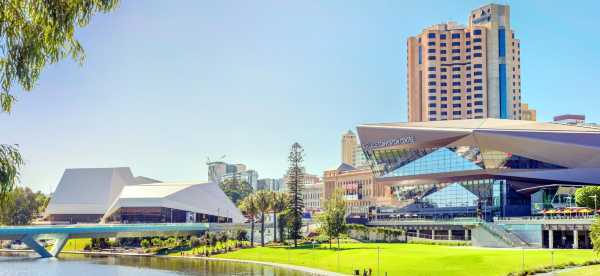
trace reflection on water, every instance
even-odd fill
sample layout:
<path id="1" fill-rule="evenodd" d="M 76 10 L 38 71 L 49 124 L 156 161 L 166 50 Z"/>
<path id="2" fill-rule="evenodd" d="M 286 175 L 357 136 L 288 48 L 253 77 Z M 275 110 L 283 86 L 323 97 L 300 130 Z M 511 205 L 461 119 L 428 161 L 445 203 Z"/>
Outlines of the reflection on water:
<path id="1" fill-rule="evenodd" d="M 1 254 L 0 259 L 0 275 L 5 276 L 37 275 L 46 276 L 80 275 L 89 276 L 130 275 L 158 276 L 173 275 L 204 275 L 209 276 L 234 275 L 257 276 L 306 276 L 310 274 L 262 265 L 246 264 L 231 262 L 196 259 L 125 256 L 110 256 L 94 257 L 86 255 L 68 254 L 61 254 L 60 258 L 40 258 L 27 254 Z"/>

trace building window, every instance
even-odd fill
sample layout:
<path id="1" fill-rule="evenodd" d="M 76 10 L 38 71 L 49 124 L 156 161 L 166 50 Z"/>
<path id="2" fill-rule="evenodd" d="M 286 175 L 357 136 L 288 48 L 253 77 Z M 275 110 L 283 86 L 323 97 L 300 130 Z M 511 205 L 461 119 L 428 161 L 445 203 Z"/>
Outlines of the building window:
<path id="1" fill-rule="evenodd" d="M 459 78 L 462 76 L 459 74 L 454 74 L 453 73 L 452 78 Z"/>
<path id="2" fill-rule="evenodd" d="M 441 75 L 441 79 L 447 79 L 447 76 L 445 75 Z"/>
<path id="3" fill-rule="evenodd" d="M 428 78 L 436 78 L 436 74 L 430 74 L 429 73 Z"/>
<path id="4" fill-rule="evenodd" d="M 467 88 L 466 91 L 467 93 L 471 92 L 471 88 Z"/>
<path id="5" fill-rule="evenodd" d="M 446 57 L 441 57 L 440 60 L 442 61 L 446 61 Z"/>
<path id="6" fill-rule="evenodd" d="M 474 79 L 474 83 L 482 83 L 482 79 Z"/>
<path id="7" fill-rule="evenodd" d="M 482 68 L 482 64 L 474 64 L 474 68 Z"/>
<path id="8" fill-rule="evenodd" d="M 440 97 L 441 101 L 447 101 L 447 97 L 441 97 L 441 99 Z"/>
<path id="9" fill-rule="evenodd" d="M 440 34 L 440 39 L 446 39 L 446 34 Z"/>
<path id="10" fill-rule="evenodd" d="M 441 94 L 447 94 L 447 90 L 443 89 L 441 90 Z"/>
<path id="11" fill-rule="evenodd" d="M 448 112 L 445 111 L 441 112 L 441 114 L 442 116 L 446 116 L 448 114 L 446 113 Z"/>
<path id="12" fill-rule="evenodd" d="M 452 53 L 460 53 L 460 49 L 452 49 Z"/>
<path id="13" fill-rule="evenodd" d="M 483 113 L 483 109 L 475 109 L 475 113 Z"/>
<path id="14" fill-rule="evenodd" d="M 445 68 L 441 68 L 441 72 L 447 72 L 447 69 Z"/>
<path id="15" fill-rule="evenodd" d="M 452 85 L 455 86 L 459 86 L 462 84 L 459 82 L 453 82 Z"/>
<path id="16" fill-rule="evenodd" d="M 429 115 L 436 115 L 436 111 L 429 111 Z"/>
<path id="17" fill-rule="evenodd" d="M 452 39 L 459 39 L 460 37 L 460 33 L 453 33 L 452 35 Z"/>
<path id="18" fill-rule="evenodd" d="M 440 86 L 447 86 L 447 83 L 446 82 L 442 82 L 441 81 Z"/>
<path id="19" fill-rule="evenodd" d="M 473 56 L 476 57 L 482 57 L 482 53 L 474 53 Z"/>
<path id="20" fill-rule="evenodd" d="M 478 76 L 482 75 L 482 72 L 480 71 L 475 71 L 473 74 L 473 75 Z"/>
<path id="21" fill-rule="evenodd" d="M 452 99 L 455 100 L 461 100 L 461 97 L 459 96 L 453 96 Z"/>
<path id="22" fill-rule="evenodd" d="M 436 57 L 434 56 L 430 56 L 429 55 L 428 60 L 436 60 Z"/>
<path id="23" fill-rule="evenodd" d="M 483 86 L 476 86 L 475 85 L 474 90 L 478 91 L 483 90 L 482 87 Z"/>
<path id="24" fill-rule="evenodd" d="M 441 55 L 442 54 L 446 54 L 447 51 L 445 50 L 440 50 Z"/>
<path id="25" fill-rule="evenodd" d="M 474 38 L 473 41 L 474 43 L 478 43 L 481 42 L 481 38 Z"/>
<path id="26" fill-rule="evenodd" d="M 436 67 L 428 67 L 428 71 L 433 72 L 437 71 L 436 70 Z"/>
<path id="27" fill-rule="evenodd" d="M 433 41 L 429 41 L 428 44 L 428 46 L 434 46 L 437 44 Z"/>
<path id="28" fill-rule="evenodd" d="M 466 85 L 469 86 L 467 85 L 471 85 L 471 81 L 466 81 Z"/>
<path id="29" fill-rule="evenodd" d="M 429 93 L 436 93 L 436 89 L 435 88 L 431 88 L 427 91 L 429 91 Z"/>
<path id="30" fill-rule="evenodd" d="M 472 107 L 472 104 L 471 103 L 467 103 L 467 107 Z"/>
<path id="31" fill-rule="evenodd" d="M 466 37 L 469 38 L 470 38 L 470 32 L 466 32 Z"/>
<path id="32" fill-rule="evenodd" d="M 459 89 L 453 89 L 453 93 L 456 94 L 460 94 L 461 92 L 461 90 Z"/>
<path id="33" fill-rule="evenodd" d="M 483 94 L 475 94 L 474 97 L 477 98 L 483 98 Z"/>
<path id="34" fill-rule="evenodd" d="M 429 50 L 428 48 L 428 53 L 435 53 L 436 52 L 435 48 L 430 48 Z"/>
<path id="35" fill-rule="evenodd" d="M 457 111 L 453 111 L 453 115 L 461 115 L 461 111 L 459 110 Z"/>
<path id="36" fill-rule="evenodd" d="M 460 60 L 460 56 L 454 56 L 453 55 L 452 60 Z"/>
<path id="37" fill-rule="evenodd" d="M 435 33 L 428 33 L 428 38 L 435 38 L 436 37 Z"/>
<path id="38" fill-rule="evenodd" d="M 446 47 L 446 43 L 445 42 L 441 42 L 440 45 L 442 47 Z"/>
<path id="39" fill-rule="evenodd" d="M 480 50 L 483 48 L 479 45 L 476 45 L 472 47 L 474 48 L 472 49 L 476 50 Z"/>
<path id="40" fill-rule="evenodd" d="M 460 71 L 460 67 L 454 67 L 453 66 L 452 71 Z"/>
<path id="41" fill-rule="evenodd" d="M 465 43 L 467 46 L 471 45 L 471 42 L 470 41 L 466 41 Z"/>
<path id="42" fill-rule="evenodd" d="M 431 108 L 435 108 L 436 107 L 436 103 L 430 103 L 429 106 Z"/>
<path id="43" fill-rule="evenodd" d="M 455 103 L 454 105 L 453 103 L 453 108 L 460 108 L 461 106 L 461 104 L 459 103 Z"/>
<path id="44" fill-rule="evenodd" d="M 452 41 L 452 46 L 460 46 L 460 42 L 458 41 L 454 41 L 453 43 Z"/>
<path id="45" fill-rule="evenodd" d="M 436 82 L 434 81 L 430 81 L 428 84 L 428 85 L 433 86 L 437 85 L 436 84 Z"/>
<path id="46" fill-rule="evenodd" d="M 476 35 L 481 35 L 481 30 L 477 29 L 473 31 L 473 34 Z"/>
<path id="47" fill-rule="evenodd" d="M 447 104 L 441 104 L 441 108 L 445 109 L 446 107 L 447 109 Z"/>
<path id="48" fill-rule="evenodd" d="M 427 99 L 432 100 L 436 100 L 436 96 L 429 96 L 429 98 Z"/>
<path id="49" fill-rule="evenodd" d="M 483 102 L 482 101 L 476 101 L 473 103 L 477 106 L 479 106 L 483 105 Z"/>

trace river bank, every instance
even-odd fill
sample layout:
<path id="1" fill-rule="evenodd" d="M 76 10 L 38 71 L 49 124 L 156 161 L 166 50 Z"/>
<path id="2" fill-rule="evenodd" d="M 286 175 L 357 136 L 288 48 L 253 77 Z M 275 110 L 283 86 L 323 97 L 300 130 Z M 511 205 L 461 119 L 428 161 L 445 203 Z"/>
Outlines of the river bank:
<path id="1" fill-rule="evenodd" d="M 290 270 L 306 273 L 311 275 L 334 276 L 339 276 L 346 275 L 339 273 L 313 268 L 295 265 L 260 261 L 250 260 L 228 259 L 222 258 L 195 256 L 185 255 L 181 256 L 163 255 L 159 255 L 147 253 L 116 252 L 88 251 L 72 251 L 68 250 L 61 253 L 62 254 L 69 254 L 93 256 L 112 256 L 119 257 L 117 256 L 136 257 L 160 258 L 169 259 L 167 258 L 179 259 L 191 259 L 213 261 L 227 262 L 243 264 L 247 264 L 269 266 L 275 268 Z M 0 249 L 0 253 L 34 253 L 32 250 L 22 249 Z"/>

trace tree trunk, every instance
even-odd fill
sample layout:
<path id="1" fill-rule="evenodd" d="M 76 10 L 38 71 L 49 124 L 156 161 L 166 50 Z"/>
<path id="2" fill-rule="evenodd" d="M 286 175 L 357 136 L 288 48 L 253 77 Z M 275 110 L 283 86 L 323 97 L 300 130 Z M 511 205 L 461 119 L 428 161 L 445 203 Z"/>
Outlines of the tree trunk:
<path id="1" fill-rule="evenodd" d="M 261 213 L 261 246 L 264 247 L 264 213 Z"/>
<path id="2" fill-rule="evenodd" d="M 332 240 L 333 239 L 329 238 L 329 249 L 333 248 L 332 247 Z"/>
<path id="3" fill-rule="evenodd" d="M 273 231 L 274 229 L 273 236 L 273 241 L 276 242 L 277 242 L 277 215 L 274 211 L 273 216 L 274 214 L 273 219 Z"/>
<path id="4" fill-rule="evenodd" d="M 338 251 L 340 248 L 340 239 L 338 235 L 337 240 Z"/>
<path id="5" fill-rule="evenodd" d="M 251 224 L 251 232 L 250 236 L 251 242 L 251 247 L 255 246 L 254 245 L 254 220 L 252 217 Z"/>

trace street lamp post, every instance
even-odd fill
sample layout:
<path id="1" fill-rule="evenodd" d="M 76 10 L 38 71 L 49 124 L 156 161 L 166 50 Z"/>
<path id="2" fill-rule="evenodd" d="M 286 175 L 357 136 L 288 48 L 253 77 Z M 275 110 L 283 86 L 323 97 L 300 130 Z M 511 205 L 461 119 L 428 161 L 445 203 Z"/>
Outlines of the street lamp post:
<path id="1" fill-rule="evenodd" d="M 597 195 L 593 195 L 589 197 L 594 199 L 594 213 L 596 216 L 597 212 Z"/>

